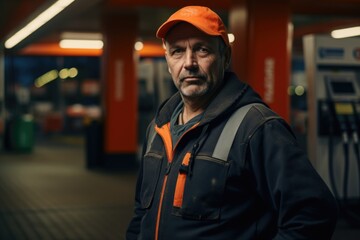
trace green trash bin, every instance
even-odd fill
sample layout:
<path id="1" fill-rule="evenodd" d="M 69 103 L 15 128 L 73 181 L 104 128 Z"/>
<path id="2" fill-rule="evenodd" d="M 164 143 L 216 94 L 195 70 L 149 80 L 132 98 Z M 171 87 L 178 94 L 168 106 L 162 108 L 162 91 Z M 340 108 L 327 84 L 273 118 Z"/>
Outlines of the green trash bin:
<path id="1" fill-rule="evenodd" d="M 15 151 L 24 152 L 30 152 L 33 150 L 35 138 L 34 124 L 33 117 L 30 115 L 22 115 L 24 116 L 17 117 L 14 122 L 13 127 L 13 144 Z"/>

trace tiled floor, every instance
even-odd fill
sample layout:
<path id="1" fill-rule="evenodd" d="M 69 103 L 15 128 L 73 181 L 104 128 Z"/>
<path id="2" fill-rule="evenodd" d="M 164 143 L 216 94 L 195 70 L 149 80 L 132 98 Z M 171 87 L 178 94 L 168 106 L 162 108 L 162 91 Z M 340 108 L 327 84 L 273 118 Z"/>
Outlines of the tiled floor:
<path id="1" fill-rule="evenodd" d="M 0 240 L 26 239 L 35 240 L 70 239 L 79 240 L 124 239 L 124 233 L 128 222 L 132 214 L 133 198 L 133 192 L 136 176 L 136 172 L 111 172 L 103 170 L 86 170 L 84 159 L 84 149 L 80 146 L 64 146 L 47 144 L 36 146 L 33 153 L 28 154 L 8 153 L 0 153 Z"/>
<path id="2" fill-rule="evenodd" d="M 40 144 L 35 147 L 33 152 L 28 154 L 0 152 L 0 240 L 37 240 L 41 239 L 48 240 L 58 239 L 75 240 L 101 240 L 124 239 L 125 229 L 132 214 L 133 198 L 136 176 L 136 171 L 89 170 L 85 168 L 85 152 L 82 144 L 61 145 L 48 142 L 44 144 Z M 332 240 L 360 240 L 360 229 L 352 228 L 341 219 Z"/>

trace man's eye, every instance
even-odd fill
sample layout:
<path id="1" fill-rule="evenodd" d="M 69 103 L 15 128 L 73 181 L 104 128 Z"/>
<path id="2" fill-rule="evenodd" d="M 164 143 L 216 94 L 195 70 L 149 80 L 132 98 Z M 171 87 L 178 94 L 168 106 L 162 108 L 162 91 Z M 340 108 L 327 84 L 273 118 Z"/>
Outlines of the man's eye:
<path id="1" fill-rule="evenodd" d="M 199 47 L 197 50 L 198 54 L 202 54 L 200 55 L 205 56 L 210 53 L 210 50 L 208 48 L 204 47 Z"/>
<path id="2" fill-rule="evenodd" d="M 182 53 L 183 52 L 182 49 L 176 49 L 172 51 L 172 55 L 178 55 Z"/>
<path id="3" fill-rule="evenodd" d="M 209 52 L 207 48 L 201 47 L 203 48 L 199 48 L 199 52 L 205 53 Z"/>

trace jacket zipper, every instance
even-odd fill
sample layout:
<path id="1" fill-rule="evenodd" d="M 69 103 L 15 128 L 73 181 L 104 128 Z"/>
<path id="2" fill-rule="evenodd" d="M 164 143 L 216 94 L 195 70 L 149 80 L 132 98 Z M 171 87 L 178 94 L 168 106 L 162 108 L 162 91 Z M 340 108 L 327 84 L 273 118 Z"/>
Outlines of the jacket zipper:
<path id="1" fill-rule="evenodd" d="M 161 193 L 160 200 L 158 208 L 156 223 L 155 234 L 155 240 L 158 240 L 159 232 L 159 228 L 161 215 L 161 211 L 164 195 L 165 188 L 167 181 L 167 176 L 169 175 L 165 175 L 165 176 L 162 187 Z"/>
<path id="2" fill-rule="evenodd" d="M 159 230 L 161 215 L 162 206 L 164 197 L 164 194 L 167 182 L 168 176 L 169 173 L 171 168 L 173 156 L 172 144 L 170 132 L 170 123 L 161 128 L 155 127 L 156 130 L 159 134 L 163 140 L 165 147 L 166 154 L 168 161 L 166 171 L 162 185 L 162 187 L 160 197 L 157 214 L 155 230 L 155 240 L 158 240 L 159 234 Z"/>

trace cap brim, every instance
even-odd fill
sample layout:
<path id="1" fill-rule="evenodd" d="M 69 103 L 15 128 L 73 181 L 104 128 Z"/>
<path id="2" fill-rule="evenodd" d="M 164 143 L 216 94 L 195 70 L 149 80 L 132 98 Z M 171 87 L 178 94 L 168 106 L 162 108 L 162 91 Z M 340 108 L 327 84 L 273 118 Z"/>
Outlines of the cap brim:
<path id="1" fill-rule="evenodd" d="M 181 22 L 185 22 L 190 24 L 192 25 L 201 31 L 209 35 L 214 36 L 221 36 L 220 34 L 207 31 L 202 27 L 197 24 L 196 23 L 196 22 L 189 21 L 182 19 L 176 19 L 166 22 L 162 25 L 161 25 L 157 31 L 156 36 L 159 38 L 165 38 L 168 32 L 172 27 Z"/>
<path id="2" fill-rule="evenodd" d="M 165 23 L 161 25 L 157 31 L 156 36 L 159 38 L 165 38 L 165 37 L 170 29 L 175 25 L 178 23 L 182 22 L 186 22 L 188 21 L 180 20 L 174 20 L 166 22 Z"/>

